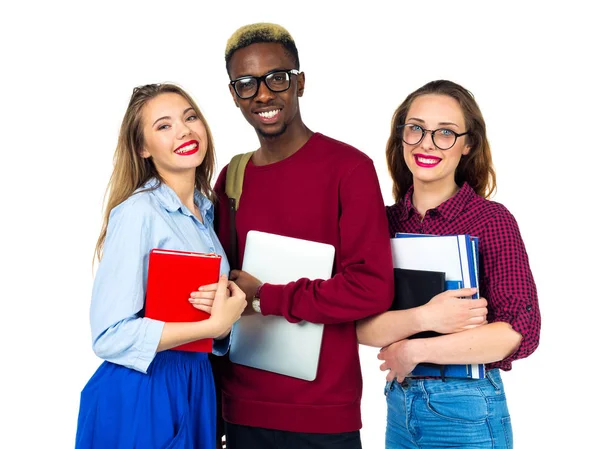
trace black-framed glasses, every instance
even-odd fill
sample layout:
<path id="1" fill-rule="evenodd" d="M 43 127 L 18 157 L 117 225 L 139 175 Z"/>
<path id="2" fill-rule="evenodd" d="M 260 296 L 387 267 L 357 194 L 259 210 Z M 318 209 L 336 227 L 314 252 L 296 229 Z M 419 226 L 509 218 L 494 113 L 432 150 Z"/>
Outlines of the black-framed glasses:
<path id="1" fill-rule="evenodd" d="M 397 131 L 401 134 L 402 141 L 409 145 L 417 145 L 422 141 L 426 133 L 431 133 L 433 143 L 439 150 L 447 150 L 453 147 L 459 137 L 470 134 L 470 132 L 459 133 L 447 128 L 441 128 L 434 130 L 428 130 L 416 124 L 405 124 L 396 126 Z"/>
<path id="2" fill-rule="evenodd" d="M 230 82 L 237 96 L 242 99 L 249 99 L 255 96 L 258 92 L 261 80 L 273 92 L 282 92 L 288 90 L 291 84 L 290 74 L 299 75 L 301 71 L 294 69 L 287 70 L 273 70 L 260 77 L 250 76 L 241 77 Z"/>

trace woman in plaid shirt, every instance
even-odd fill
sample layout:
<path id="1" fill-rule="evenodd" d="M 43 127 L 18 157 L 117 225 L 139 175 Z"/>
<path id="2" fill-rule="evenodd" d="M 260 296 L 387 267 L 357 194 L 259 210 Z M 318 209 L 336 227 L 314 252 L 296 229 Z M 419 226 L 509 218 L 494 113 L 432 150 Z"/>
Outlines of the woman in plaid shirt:
<path id="1" fill-rule="evenodd" d="M 480 296 L 487 299 L 487 321 L 475 308 L 463 311 L 466 324 L 451 331 L 442 325 L 441 306 L 431 307 L 432 301 L 418 310 L 390 311 L 364 320 L 356 325 L 360 343 L 383 348 L 377 357 L 382 361 L 381 370 L 388 370 L 386 392 L 388 406 L 386 448 L 424 449 L 445 447 L 476 448 L 513 448 L 510 418 L 500 373 L 511 369 L 512 361 L 529 356 L 538 346 L 541 320 L 535 283 L 529 266 L 528 257 L 515 219 L 504 206 L 488 199 L 497 187 L 484 119 L 472 94 L 461 86 L 447 80 L 430 82 L 409 95 L 394 113 L 386 152 L 388 165 L 393 181 L 396 204 L 387 208 L 390 238 L 398 232 L 445 235 L 468 234 L 479 238 L 479 274 Z M 418 363 L 449 364 L 486 364 L 486 375 L 484 379 L 424 378 L 406 377 Z M 406 338 L 422 330 L 434 330 L 447 335 L 428 338 Z M 446 316 L 459 316 L 448 309 Z"/>

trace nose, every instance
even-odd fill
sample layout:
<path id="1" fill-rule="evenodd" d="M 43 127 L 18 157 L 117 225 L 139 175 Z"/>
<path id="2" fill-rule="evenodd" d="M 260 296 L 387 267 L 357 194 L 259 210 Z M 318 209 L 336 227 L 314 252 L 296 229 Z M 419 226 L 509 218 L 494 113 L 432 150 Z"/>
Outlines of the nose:
<path id="1" fill-rule="evenodd" d="M 191 134 L 191 129 L 186 125 L 188 124 L 183 123 L 181 128 L 179 131 L 179 139 L 182 139 Z"/>
<path id="2" fill-rule="evenodd" d="M 434 150 L 435 146 L 433 142 L 433 135 L 432 131 L 425 131 L 425 134 L 420 144 L 421 147 L 426 150 Z"/>
<path id="3" fill-rule="evenodd" d="M 260 80 L 258 87 L 257 93 L 255 97 L 256 101 L 264 103 L 266 103 L 270 100 L 274 98 L 274 94 L 268 87 L 265 80 Z"/>

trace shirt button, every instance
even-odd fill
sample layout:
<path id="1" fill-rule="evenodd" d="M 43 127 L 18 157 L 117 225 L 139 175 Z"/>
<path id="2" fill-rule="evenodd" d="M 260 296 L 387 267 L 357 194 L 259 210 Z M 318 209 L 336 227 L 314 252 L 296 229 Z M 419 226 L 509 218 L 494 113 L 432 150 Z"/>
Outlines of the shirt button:
<path id="1" fill-rule="evenodd" d="M 209 252 L 215 252 L 215 251 L 214 247 L 210 247 L 209 250 Z"/>
<path id="2" fill-rule="evenodd" d="M 527 311 L 531 311 L 532 310 L 532 306 L 531 305 L 527 305 L 526 308 Z"/>

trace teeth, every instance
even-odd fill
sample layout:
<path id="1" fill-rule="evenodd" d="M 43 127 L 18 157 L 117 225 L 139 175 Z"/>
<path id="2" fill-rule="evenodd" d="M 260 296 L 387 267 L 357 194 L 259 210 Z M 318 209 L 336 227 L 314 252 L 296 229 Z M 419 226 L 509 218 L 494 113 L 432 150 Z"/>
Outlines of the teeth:
<path id="1" fill-rule="evenodd" d="M 259 112 L 258 115 L 264 118 L 272 118 L 279 113 L 280 110 L 278 109 L 276 110 L 269 111 L 263 112 Z"/>
<path id="2" fill-rule="evenodd" d="M 195 143 L 191 143 L 193 144 L 188 145 L 177 150 L 175 152 L 179 154 L 189 151 L 196 148 L 197 146 L 197 144 Z"/>
<path id="3" fill-rule="evenodd" d="M 429 164 L 434 164 L 438 162 L 439 160 L 437 159 L 433 159 L 418 157 L 417 160 L 422 163 Z"/>

